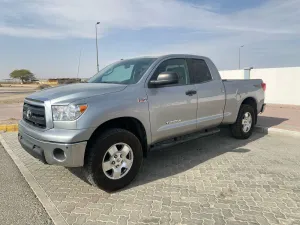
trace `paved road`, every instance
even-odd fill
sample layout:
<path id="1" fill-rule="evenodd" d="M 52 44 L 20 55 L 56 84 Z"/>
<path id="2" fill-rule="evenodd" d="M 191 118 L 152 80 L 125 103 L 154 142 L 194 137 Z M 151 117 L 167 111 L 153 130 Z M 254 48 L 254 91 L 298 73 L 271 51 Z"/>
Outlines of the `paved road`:
<path id="1" fill-rule="evenodd" d="M 23 93 L 32 92 L 37 88 L 35 87 L 0 87 L 0 93 L 21 93 L 19 92 Z"/>
<path id="2" fill-rule="evenodd" d="M 0 89 L 0 97 L 1 95 L 16 94 L 24 94 L 28 93 L 29 94 L 34 92 L 30 90 L 31 91 L 1 91 Z"/>
<path id="3" fill-rule="evenodd" d="M 258 134 L 254 134 L 249 140 L 235 140 L 226 133 L 193 141 L 160 151 L 152 152 L 144 162 L 142 169 L 133 183 L 123 190 L 110 194 L 88 185 L 84 180 L 80 169 L 67 169 L 63 167 L 44 165 L 31 157 L 19 146 L 16 133 L 6 133 L 2 135 L 10 147 L 27 167 L 69 224 L 79 225 L 120 224 L 171 224 L 232 225 L 300 225 L 300 140 L 296 138 Z"/>
<path id="4" fill-rule="evenodd" d="M 51 220 L 41 204 L 34 194 L 22 175 L 10 157 L 3 148 L 0 143 L 0 222 L 1 225 L 12 224 L 16 225 L 18 224 L 22 225 L 27 224 L 37 224 L 41 225 L 46 224 L 53 224 Z"/>
<path id="5" fill-rule="evenodd" d="M 22 117 L 22 110 L 23 104 L 21 103 L 16 103 L 14 104 L 0 104 L 0 121 L 2 120 L 6 120 L 13 119 L 20 120 Z"/>
<path id="6" fill-rule="evenodd" d="M 18 89 L 12 88 L 14 89 L 6 88 L 0 88 L 0 97 L 3 96 L 5 96 L 15 94 L 29 94 L 34 92 L 36 90 L 32 89 Z"/>

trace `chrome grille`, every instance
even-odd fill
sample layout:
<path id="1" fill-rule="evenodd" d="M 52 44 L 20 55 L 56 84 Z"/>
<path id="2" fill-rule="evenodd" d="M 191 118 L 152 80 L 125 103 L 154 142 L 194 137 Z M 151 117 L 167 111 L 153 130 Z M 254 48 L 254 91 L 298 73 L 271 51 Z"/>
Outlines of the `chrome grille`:
<path id="1" fill-rule="evenodd" d="M 23 110 L 23 119 L 28 123 L 34 126 L 41 128 L 46 128 L 45 109 L 45 107 L 43 106 L 32 105 L 27 103 L 24 103 Z"/>

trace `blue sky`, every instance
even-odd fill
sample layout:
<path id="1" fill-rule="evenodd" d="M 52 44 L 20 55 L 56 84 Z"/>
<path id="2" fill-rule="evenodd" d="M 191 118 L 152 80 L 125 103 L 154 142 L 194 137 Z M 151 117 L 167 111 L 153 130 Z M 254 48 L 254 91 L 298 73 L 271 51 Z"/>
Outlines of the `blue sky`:
<path id="1" fill-rule="evenodd" d="M 80 49 L 82 50 L 81 63 L 79 77 L 90 77 L 96 72 L 95 21 L 101 21 L 98 31 L 99 37 L 99 63 L 101 67 L 121 58 L 128 58 L 143 55 L 158 55 L 172 53 L 186 53 L 210 56 L 220 70 L 238 69 L 238 46 L 245 45 L 241 50 L 241 67 L 253 66 L 257 68 L 266 67 L 300 66 L 300 0 L 213 0 L 85 0 L 0 0 L 0 79 L 7 78 L 13 69 L 28 68 L 40 78 L 59 77 L 76 77 Z"/>

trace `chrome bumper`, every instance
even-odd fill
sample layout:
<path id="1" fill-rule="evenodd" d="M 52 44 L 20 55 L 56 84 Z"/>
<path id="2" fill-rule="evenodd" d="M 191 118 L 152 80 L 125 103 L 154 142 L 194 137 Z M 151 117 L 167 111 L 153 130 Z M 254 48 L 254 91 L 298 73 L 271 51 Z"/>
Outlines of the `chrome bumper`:
<path id="1" fill-rule="evenodd" d="M 18 138 L 21 145 L 29 154 L 43 162 L 42 163 L 59 165 L 67 167 L 80 167 L 84 165 L 84 156 L 87 142 L 85 141 L 80 142 L 76 143 L 59 143 L 39 140 L 31 136 L 26 133 L 26 128 L 23 124 L 19 124 L 19 131 Z"/>

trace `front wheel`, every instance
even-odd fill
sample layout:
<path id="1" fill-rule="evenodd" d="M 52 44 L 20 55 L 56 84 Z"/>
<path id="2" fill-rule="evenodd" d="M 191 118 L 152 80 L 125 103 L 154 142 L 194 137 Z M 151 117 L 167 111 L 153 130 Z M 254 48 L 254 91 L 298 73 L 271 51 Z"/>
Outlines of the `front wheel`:
<path id="1" fill-rule="evenodd" d="M 241 105 L 237 119 L 235 123 L 231 125 L 231 132 L 233 136 L 234 137 L 238 139 L 248 139 L 252 134 L 255 122 L 255 112 L 252 106 L 242 104 L 244 105 Z"/>
<path id="2" fill-rule="evenodd" d="M 87 180 L 93 185 L 107 191 L 114 191 L 122 188 L 129 184 L 136 176 L 141 166 L 143 159 L 142 147 L 138 138 L 129 131 L 121 129 L 112 129 L 99 136 L 96 140 L 87 150 L 86 162 L 84 168 Z"/>

